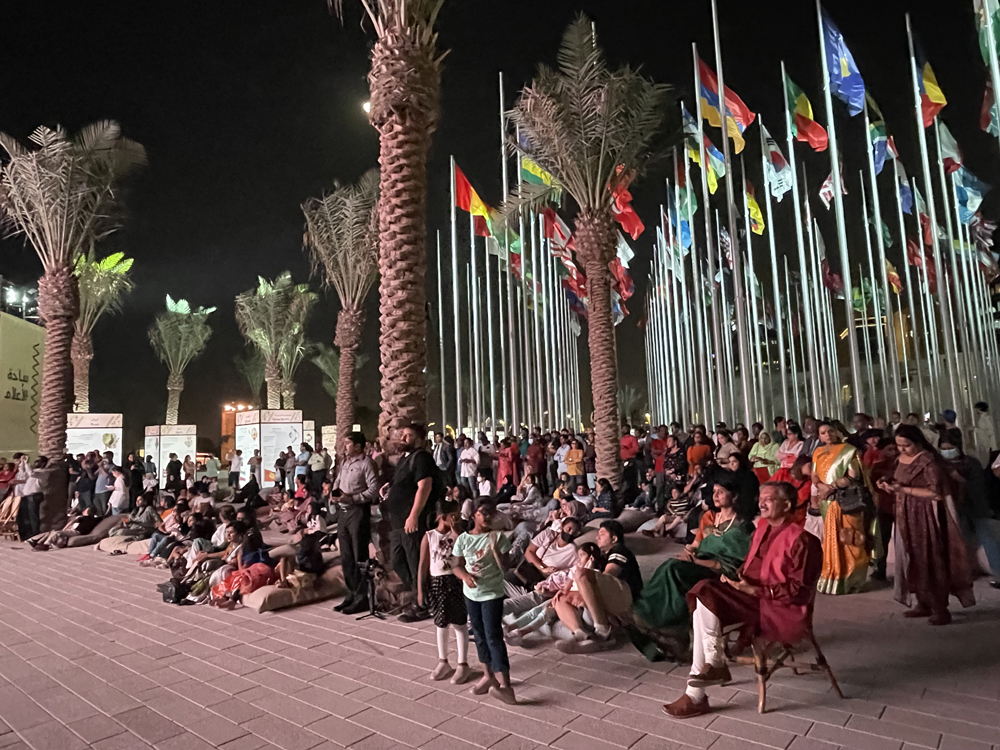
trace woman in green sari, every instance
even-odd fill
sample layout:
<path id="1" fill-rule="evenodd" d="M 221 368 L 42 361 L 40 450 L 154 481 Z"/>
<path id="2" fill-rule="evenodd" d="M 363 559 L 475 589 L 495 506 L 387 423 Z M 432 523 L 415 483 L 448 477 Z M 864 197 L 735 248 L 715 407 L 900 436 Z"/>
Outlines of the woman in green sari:
<path id="1" fill-rule="evenodd" d="M 651 660 L 656 660 L 662 653 L 664 640 L 655 631 L 686 627 L 691 617 L 685 595 L 699 581 L 724 575 L 735 579 L 737 570 L 743 563 L 749 551 L 754 527 L 749 520 L 740 517 L 736 511 L 740 487 L 726 476 L 715 483 L 712 498 L 713 508 L 705 513 L 714 515 L 713 519 L 703 527 L 703 536 L 698 544 L 688 545 L 680 557 L 667 560 L 655 572 L 643 589 L 641 597 L 633 605 L 634 626 L 632 634 L 633 643 Z"/>

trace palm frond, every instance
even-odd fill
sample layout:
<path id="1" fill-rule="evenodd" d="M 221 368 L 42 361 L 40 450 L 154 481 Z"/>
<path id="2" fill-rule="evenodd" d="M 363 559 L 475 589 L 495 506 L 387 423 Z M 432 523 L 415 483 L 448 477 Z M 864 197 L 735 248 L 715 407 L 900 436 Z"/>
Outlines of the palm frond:
<path id="1" fill-rule="evenodd" d="M 581 14 L 571 24 L 565 33 L 557 57 L 558 69 L 541 66 L 532 83 L 524 88 L 508 116 L 519 136 L 510 140 L 509 147 L 530 158 L 554 177 L 583 209 L 600 210 L 611 206 L 611 191 L 624 176 L 639 173 L 660 150 L 666 118 L 669 88 L 649 81 L 632 68 L 610 69 L 596 41 L 590 20 Z"/>
<path id="2" fill-rule="evenodd" d="M 310 360 L 320 371 L 322 375 L 322 386 L 324 390 L 331 398 L 336 399 L 338 391 L 339 379 L 339 365 L 340 359 L 339 350 L 325 343 L 317 343 L 314 347 Z"/>
<path id="3" fill-rule="evenodd" d="M 357 307 L 361 305 L 378 275 L 378 228 L 379 170 L 373 169 L 362 175 L 357 184 L 346 186 L 335 185 L 333 190 L 322 197 L 309 200 L 301 206 L 307 222 L 304 243 L 309 252 L 313 275 L 321 275 L 324 284 L 335 287 L 343 307 Z"/>
<path id="4" fill-rule="evenodd" d="M 185 299 L 175 302 L 167 295 L 167 310 L 159 314 L 148 331 L 150 342 L 160 360 L 165 364 L 172 375 L 180 375 L 193 360 L 203 351 L 212 332 L 207 322 L 208 315 L 216 308 L 202 308 L 192 309 Z"/>
<path id="5" fill-rule="evenodd" d="M 260 392 L 264 383 L 265 367 L 264 358 L 258 350 L 254 350 L 243 355 L 233 357 L 233 363 L 236 369 L 246 381 L 250 389 L 254 403 L 259 403 Z"/>
<path id="6" fill-rule="evenodd" d="M 267 371 L 276 372 L 282 369 L 283 357 L 289 365 L 297 366 L 296 358 L 300 362 L 302 354 L 297 351 L 299 342 L 304 342 L 306 318 L 316 296 L 306 285 L 295 285 L 287 270 L 271 281 L 259 276 L 257 287 L 238 295 L 235 300 L 235 315 L 239 329 L 244 338 L 262 354 Z"/>
<path id="7" fill-rule="evenodd" d="M 80 299 L 80 314 L 75 323 L 75 331 L 82 335 L 90 335 L 101 315 L 120 311 L 124 296 L 132 290 L 133 284 L 128 274 L 133 264 L 133 259 L 125 257 L 123 252 L 115 253 L 98 260 L 92 246 L 88 252 L 77 257 L 73 271 L 78 280 Z"/>
<path id="8" fill-rule="evenodd" d="M 9 136 L 0 133 L 0 144 L 9 157 L 0 167 L 0 225 L 9 235 L 23 234 L 38 254 L 45 270 L 70 267 L 76 257 L 94 242 L 117 230 L 121 217 L 121 194 L 118 183 L 123 176 L 145 161 L 145 151 L 141 145 L 121 137 L 119 125 L 111 121 L 103 121 L 84 127 L 75 139 L 70 139 L 64 130 L 39 127 L 28 138 L 35 148 L 25 148 Z"/>

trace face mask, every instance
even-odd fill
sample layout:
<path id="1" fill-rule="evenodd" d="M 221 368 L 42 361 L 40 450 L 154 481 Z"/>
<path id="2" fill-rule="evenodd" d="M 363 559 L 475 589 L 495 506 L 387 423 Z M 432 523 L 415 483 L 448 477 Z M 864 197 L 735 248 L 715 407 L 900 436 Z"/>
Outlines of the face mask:
<path id="1" fill-rule="evenodd" d="M 563 531 L 559 533 L 561 540 L 566 543 L 572 543 L 575 537 L 572 533 Z"/>
<path id="2" fill-rule="evenodd" d="M 951 449 L 943 449 L 940 451 L 943 458 L 948 460 L 952 460 L 959 457 L 959 451 L 956 447 Z"/>

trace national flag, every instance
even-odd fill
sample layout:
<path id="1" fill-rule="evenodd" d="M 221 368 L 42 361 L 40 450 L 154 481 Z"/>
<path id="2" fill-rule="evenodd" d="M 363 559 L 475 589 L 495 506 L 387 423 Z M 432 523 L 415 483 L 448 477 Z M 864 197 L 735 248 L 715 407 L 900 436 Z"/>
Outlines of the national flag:
<path id="1" fill-rule="evenodd" d="M 828 146 L 828 135 L 825 129 L 815 120 L 811 104 L 804 92 L 785 74 L 785 85 L 789 104 L 792 127 L 792 133 L 798 141 L 808 143 L 816 152 L 823 152 Z"/>
<path id="2" fill-rule="evenodd" d="M 821 14 L 827 66 L 830 79 L 830 91 L 848 105 L 848 110 L 851 116 L 855 116 L 863 110 L 865 91 L 865 85 L 863 79 L 851 53 L 847 46 L 841 33 L 824 9 Z"/>
<path id="3" fill-rule="evenodd" d="M 963 224 L 969 224 L 978 210 L 986 193 L 992 188 L 988 185 L 982 182 L 963 166 L 959 166 L 955 174 L 955 183 L 960 219 Z"/>
<path id="4" fill-rule="evenodd" d="M 834 189 L 832 177 L 832 171 L 823 183 L 820 189 L 819 194 L 820 200 L 828 211 L 834 198 Z M 846 183 L 843 178 L 841 163 L 841 194 L 847 195 Z"/>
<path id="5" fill-rule="evenodd" d="M 684 217 L 685 213 L 678 216 L 678 212 L 674 204 L 674 197 L 671 191 L 667 193 L 667 216 L 670 224 L 673 229 L 673 241 L 681 246 L 684 250 L 688 250 L 691 246 L 692 242 L 692 235 L 689 222 Z"/>
<path id="6" fill-rule="evenodd" d="M 632 196 L 628 189 L 632 176 L 628 175 L 618 181 L 612 192 L 613 203 L 612 208 L 612 213 L 615 219 L 632 239 L 636 240 L 646 228 L 631 204 Z M 618 164 L 617 173 L 621 173 L 623 166 Z"/>
<path id="7" fill-rule="evenodd" d="M 873 298 L 872 289 L 871 284 L 868 279 L 862 279 L 859 287 L 852 287 L 852 306 L 856 312 L 864 313 Z"/>
<path id="8" fill-rule="evenodd" d="M 904 167 L 901 161 L 898 163 L 899 179 L 899 186 L 901 201 L 901 205 L 903 212 L 909 215 L 912 214 L 914 198 Z"/>
<path id="9" fill-rule="evenodd" d="M 721 243 L 721 247 L 728 264 L 729 269 L 733 269 L 733 257 L 732 240 L 725 226 L 720 228 Z"/>
<path id="10" fill-rule="evenodd" d="M 893 264 L 886 260 L 885 262 L 886 270 L 886 274 L 888 282 L 896 294 L 900 294 L 903 289 L 901 279 Z"/>
<path id="11" fill-rule="evenodd" d="M 934 72 L 930 64 L 925 58 L 919 44 L 916 44 L 915 51 L 918 84 L 921 101 L 921 108 L 924 128 L 930 127 L 938 113 L 947 105 L 947 101 L 938 83 Z"/>
<path id="12" fill-rule="evenodd" d="M 614 280 L 613 285 L 623 300 L 627 300 L 634 294 L 634 283 L 628 271 L 623 265 L 617 256 L 608 264 Z"/>
<path id="13" fill-rule="evenodd" d="M 758 235 L 762 235 L 764 231 L 765 227 L 761 209 L 755 198 L 755 192 L 753 187 L 749 180 L 745 180 L 746 199 L 750 222 L 751 231 Z"/>
<path id="14" fill-rule="evenodd" d="M 534 161 L 526 157 L 521 157 L 521 179 L 525 182 L 549 186 L 553 186 L 555 182 L 551 174 L 544 170 Z"/>
<path id="15" fill-rule="evenodd" d="M 987 80 L 982 107 L 980 114 L 980 126 L 982 130 L 996 136 L 1000 136 L 1000 111 L 996 104 L 991 80 Z"/>
<path id="16" fill-rule="evenodd" d="M 882 239 L 884 247 L 891 247 L 893 240 L 888 225 L 875 215 L 874 205 L 870 205 L 869 212 L 868 221 L 874 232 L 881 232 Z"/>
<path id="17" fill-rule="evenodd" d="M 735 152 L 740 154 L 745 144 L 742 134 L 753 122 L 756 116 L 730 88 L 726 87 L 723 97 L 725 101 L 723 107 L 725 111 L 727 134 L 733 138 Z M 702 100 L 703 115 L 713 127 L 722 127 L 722 121 L 719 114 L 720 96 L 717 77 L 714 71 L 699 58 L 700 95 Z"/>
<path id="18" fill-rule="evenodd" d="M 566 223 L 552 207 L 546 207 L 543 211 L 543 231 L 545 238 L 549 239 L 552 256 L 572 258 L 571 250 L 575 250 L 575 246 L 571 231 Z"/>
<path id="19" fill-rule="evenodd" d="M 824 257 L 821 261 L 821 273 L 824 286 L 835 293 L 838 297 L 842 297 L 844 290 L 844 283 L 841 275 L 835 273 L 831 270 L 828 259 Z"/>
<path id="20" fill-rule="evenodd" d="M 766 176 L 771 193 L 779 203 L 782 199 L 783 195 L 792 188 L 792 172 L 789 164 L 785 159 L 777 143 L 762 124 L 762 129 L 768 153 L 765 162 Z"/>
<path id="21" fill-rule="evenodd" d="M 616 326 L 620 324 L 629 313 L 620 296 L 613 288 L 611 291 L 611 309 L 613 325 Z"/>
<path id="22" fill-rule="evenodd" d="M 568 289 L 564 289 L 570 308 L 580 317 L 586 319 L 588 316 L 588 309 L 586 303 L 578 297 L 575 293 Z"/>
<path id="23" fill-rule="evenodd" d="M 961 149 L 943 121 L 938 123 L 938 130 L 940 143 L 939 143 L 946 174 L 951 174 L 960 168 L 964 162 L 964 155 Z"/>
<path id="24" fill-rule="evenodd" d="M 922 253 L 918 243 L 911 238 L 907 238 L 907 255 L 909 264 L 918 268 L 924 268 L 926 265 L 926 270 L 928 289 L 931 294 L 936 294 L 937 288 L 936 268 L 932 258 L 926 257 Z"/>
<path id="25" fill-rule="evenodd" d="M 490 209 L 488 205 L 484 203 L 456 163 L 455 168 L 455 203 L 457 207 L 477 217 L 475 221 L 475 231 L 478 236 L 489 237 L 491 233 L 489 229 Z"/>
<path id="26" fill-rule="evenodd" d="M 714 146 L 706 134 L 703 139 L 708 163 L 706 170 L 706 177 L 710 193 L 714 195 L 717 189 L 719 178 L 725 176 L 726 172 L 723 154 Z M 695 164 L 701 166 L 700 150 L 696 139 L 689 137 L 687 141 L 687 146 L 690 157 Z"/>
<path id="27" fill-rule="evenodd" d="M 865 94 L 871 116 L 869 124 L 869 133 L 872 146 L 873 161 L 876 175 L 880 174 L 887 158 L 892 159 L 899 156 L 892 137 L 888 135 L 887 128 L 880 109 L 870 94 Z"/>
<path id="28" fill-rule="evenodd" d="M 996 0 L 974 0 L 974 6 L 979 26 L 979 40 L 982 57 L 986 66 L 990 67 L 990 48 L 989 31 L 991 25 L 994 39 L 994 50 L 1000 53 L 1000 10 Z M 987 23 L 987 14 L 989 14 L 990 24 Z"/>
<path id="29" fill-rule="evenodd" d="M 634 254 L 630 246 L 620 231 L 617 234 L 617 240 L 616 255 L 624 268 L 629 268 L 629 262 L 633 259 Z"/>
<path id="30" fill-rule="evenodd" d="M 678 205 L 683 216 L 694 215 L 699 209 L 699 205 L 697 196 L 697 192 L 688 185 L 686 172 L 684 163 L 679 161 L 676 170 L 676 183 L 678 187 L 679 200 Z"/>

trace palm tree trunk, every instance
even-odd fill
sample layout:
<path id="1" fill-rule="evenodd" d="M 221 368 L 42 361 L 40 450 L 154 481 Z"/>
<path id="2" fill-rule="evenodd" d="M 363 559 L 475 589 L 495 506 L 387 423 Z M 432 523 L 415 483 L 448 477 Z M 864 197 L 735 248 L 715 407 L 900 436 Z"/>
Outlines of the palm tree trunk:
<path id="1" fill-rule="evenodd" d="M 282 408 L 288 410 L 295 409 L 294 404 L 296 389 L 295 384 L 293 380 L 283 380 L 281 386 L 282 404 Z"/>
<path id="2" fill-rule="evenodd" d="M 267 401 L 267 408 L 270 410 L 276 410 L 281 409 L 281 400 L 282 380 L 278 366 L 275 364 L 265 364 L 265 377 Z"/>
<path id="3" fill-rule="evenodd" d="M 77 281 L 67 267 L 47 271 L 39 281 L 39 314 L 45 325 L 45 353 L 42 370 L 42 388 L 38 419 L 39 453 L 48 457 L 53 461 L 61 461 L 65 453 L 66 444 L 67 412 L 71 402 L 72 369 L 71 352 L 75 321 L 79 314 L 79 295 Z"/>
<path id="4" fill-rule="evenodd" d="M 170 373 L 167 380 L 168 400 L 165 421 L 165 425 L 178 425 L 180 396 L 184 386 L 183 374 L 178 373 Z"/>
<path id="5" fill-rule="evenodd" d="M 433 42 L 402 24 L 388 27 L 374 47 L 369 79 L 371 95 L 371 121 L 380 133 L 380 187 L 379 226 L 381 402 L 379 433 L 384 445 L 391 445 L 399 430 L 409 423 L 426 421 L 426 246 L 427 157 L 439 111 L 440 73 Z"/>
<path id="6" fill-rule="evenodd" d="M 575 222 L 576 249 L 584 265 L 587 278 L 588 313 L 588 341 L 590 353 L 593 400 L 597 476 L 608 479 L 617 492 L 622 482 L 622 465 L 620 457 L 620 422 L 617 398 L 618 388 L 618 369 L 615 330 L 611 315 L 610 275 L 609 264 L 614 256 L 616 244 L 613 220 L 609 209 L 597 213 L 582 210 Z"/>
<path id="7" fill-rule="evenodd" d="M 90 334 L 77 329 L 75 331 L 71 347 L 71 358 L 73 367 L 74 399 L 74 413 L 86 413 L 90 412 L 89 397 L 89 369 L 90 363 L 93 358 L 93 346 Z"/>
<path id="8" fill-rule="evenodd" d="M 63 523 L 68 501 L 68 475 L 65 457 L 67 434 L 67 412 L 71 402 L 72 372 L 71 352 L 75 321 L 79 315 L 79 293 L 77 280 L 68 267 L 47 270 L 38 283 L 39 316 L 45 325 L 45 353 L 42 366 L 42 383 L 37 428 L 39 439 L 38 453 L 49 458 L 50 462 L 47 468 L 38 472 L 44 498 L 41 510 L 41 530 L 56 528 Z"/>
<path id="9" fill-rule="evenodd" d="M 354 402 L 355 404 L 354 380 L 358 349 L 360 345 L 364 323 L 364 310 L 360 306 L 353 308 L 344 308 L 338 315 L 336 328 L 335 343 L 340 352 L 336 406 L 336 417 L 337 435 L 346 436 L 353 426 L 355 417 Z"/>

